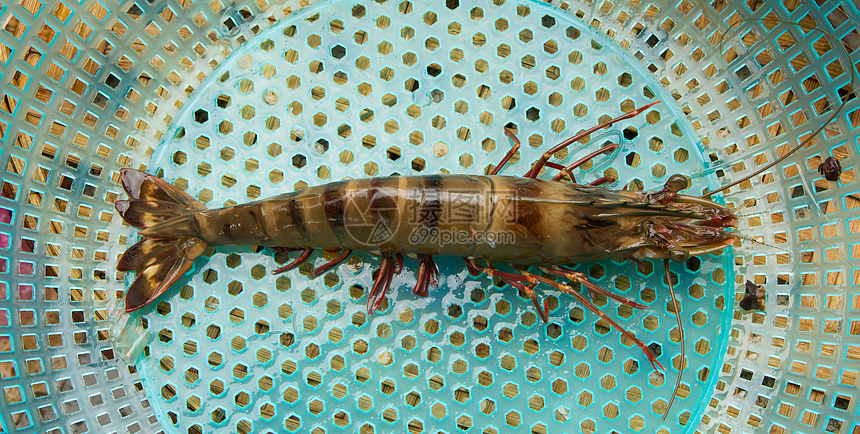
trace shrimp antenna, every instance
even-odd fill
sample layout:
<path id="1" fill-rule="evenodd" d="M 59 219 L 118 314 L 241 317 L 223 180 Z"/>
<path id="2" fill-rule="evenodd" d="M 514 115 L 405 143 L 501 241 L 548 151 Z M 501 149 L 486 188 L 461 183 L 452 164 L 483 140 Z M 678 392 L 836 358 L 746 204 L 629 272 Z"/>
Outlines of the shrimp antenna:
<path id="1" fill-rule="evenodd" d="M 752 212 L 748 214 L 739 214 L 740 211 L 750 208 L 754 208 L 760 206 L 761 202 L 766 199 L 769 194 L 764 195 L 766 196 L 758 197 L 753 197 L 751 202 L 749 199 L 742 201 L 739 205 L 732 209 L 732 212 L 738 217 L 743 217 L 757 215 L 761 215 L 767 212 L 766 210 L 762 210 L 757 212 Z"/>
<path id="2" fill-rule="evenodd" d="M 685 337 L 684 330 L 680 315 L 680 310 L 678 305 L 669 267 L 669 259 L 664 259 L 663 261 L 666 281 L 670 291 L 671 299 L 675 313 L 680 334 L 681 358 L 681 364 L 674 389 L 666 410 L 663 416 L 663 420 L 665 421 L 676 397 L 680 388 L 682 376 L 687 363 L 685 348 Z"/>
<path id="3" fill-rule="evenodd" d="M 786 253 L 791 253 L 790 251 L 776 246 L 744 236 L 739 234 L 731 234 L 738 238 L 747 241 L 757 244 L 772 248 Z"/>
<path id="4" fill-rule="evenodd" d="M 759 216 L 761 215 L 765 212 L 763 211 L 759 212 L 755 212 L 747 214 L 735 214 L 736 217 L 740 217 Z"/>
<path id="5" fill-rule="evenodd" d="M 761 201 L 767 198 L 768 194 L 764 196 L 751 198 L 755 201 L 752 204 L 748 204 L 748 200 L 745 200 L 740 204 L 732 210 L 736 215 L 741 216 L 737 214 L 737 212 L 747 208 L 757 207 Z M 749 215 L 754 215 L 753 213 Z"/>
<path id="6" fill-rule="evenodd" d="M 833 121 L 836 119 L 845 107 L 847 100 L 856 94 L 855 83 L 856 75 L 850 53 L 845 46 L 843 42 L 833 35 L 817 26 L 810 28 L 800 23 L 796 23 L 775 19 L 777 20 L 769 20 L 784 24 L 797 26 L 806 31 L 814 30 L 820 32 L 828 39 L 836 43 L 846 55 L 851 73 L 851 79 L 849 84 L 851 91 L 840 98 L 840 106 L 827 120 L 808 137 L 785 154 L 774 161 L 751 174 L 720 188 L 705 193 L 700 197 L 708 198 L 714 194 L 724 191 L 740 183 L 750 179 L 766 171 L 779 164 L 807 145 Z M 752 21 L 763 22 L 763 19 L 755 18 L 747 18 L 740 21 Z"/>

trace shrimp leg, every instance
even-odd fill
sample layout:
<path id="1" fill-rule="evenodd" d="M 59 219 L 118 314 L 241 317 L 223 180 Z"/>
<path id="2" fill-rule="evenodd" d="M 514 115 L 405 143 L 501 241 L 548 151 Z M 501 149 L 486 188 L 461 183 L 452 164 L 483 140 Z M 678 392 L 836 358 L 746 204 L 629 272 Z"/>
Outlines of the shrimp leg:
<path id="1" fill-rule="evenodd" d="M 561 165 L 550 161 L 544 162 L 545 166 L 561 171 L 553 179 L 553 181 L 559 181 L 567 174 L 570 178 L 572 183 L 576 184 L 576 179 L 572 172 L 576 168 L 598 155 L 611 153 L 620 147 L 615 142 L 610 144 L 590 153 L 571 164 L 567 166 Z M 504 133 L 514 141 L 514 145 L 489 175 L 497 175 L 505 163 L 519 150 L 521 143 L 517 137 L 509 130 L 505 128 Z M 616 179 L 610 176 L 604 176 L 588 184 L 594 186 L 600 185 L 609 182 L 614 182 Z"/>
<path id="2" fill-rule="evenodd" d="M 430 273 L 423 260 L 419 265 L 419 269 L 416 278 L 416 283 L 413 289 L 413 293 L 422 297 L 425 297 L 429 295 L 428 287 L 430 283 L 429 276 L 430 278 Z"/>
<path id="3" fill-rule="evenodd" d="M 288 271 L 297 267 L 306 261 L 310 256 L 313 252 L 314 249 L 306 248 L 303 252 L 298 258 L 284 266 L 277 269 L 272 272 L 272 274 L 279 274 Z"/>
<path id="4" fill-rule="evenodd" d="M 573 183 L 577 183 L 572 172 L 576 168 L 593 158 L 602 154 L 608 154 L 619 148 L 619 145 L 615 143 L 610 143 L 610 144 L 588 154 L 561 170 L 552 180 L 555 181 L 559 181 L 566 175 L 570 176 Z"/>
<path id="5" fill-rule="evenodd" d="M 564 278 L 571 281 L 579 283 L 586 287 L 592 293 L 598 293 L 614 300 L 624 305 L 639 309 L 643 309 L 648 306 L 620 296 L 604 289 L 588 280 L 585 274 L 568 269 L 564 267 L 547 267 L 541 266 L 540 269 L 548 274 Z"/>
<path id="6" fill-rule="evenodd" d="M 430 285 L 437 286 L 437 277 L 438 269 L 433 260 L 431 255 L 419 255 L 420 261 L 415 287 L 413 289 L 413 293 L 422 297 L 426 297 L 429 295 L 428 286 Z"/>
<path id="7" fill-rule="evenodd" d="M 401 253 L 396 253 L 394 258 L 395 258 L 394 266 L 393 271 L 394 274 L 398 274 L 402 271 L 403 267 L 403 257 Z"/>
<path id="8" fill-rule="evenodd" d="M 498 277 L 507 282 L 527 282 L 533 285 L 542 283 L 573 297 L 583 305 L 608 323 L 626 337 L 634 342 L 643 352 L 656 371 L 665 371 L 664 367 L 656 358 L 648 346 L 631 332 L 627 330 L 604 313 L 577 291 L 567 285 L 545 277 L 531 273 L 520 267 L 512 266 L 521 274 L 502 272 L 490 267 L 481 266 L 475 259 L 466 258 L 467 267 L 473 275 L 482 272 L 491 277 Z M 532 290 L 524 285 L 511 285 L 528 293 L 534 294 Z M 534 304 L 541 311 L 536 295 L 530 295 Z M 548 315 L 548 304 L 544 302 L 544 309 L 540 316 Z M 589 281 L 584 276 L 582 280 Z"/>
<path id="9" fill-rule="evenodd" d="M 332 268 L 336 266 L 345 260 L 351 255 L 352 251 L 351 249 L 343 249 L 340 255 L 331 261 L 324 264 L 314 269 L 311 274 L 313 278 L 315 278 L 330 270 Z"/>
<path id="10" fill-rule="evenodd" d="M 497 175 L 502 168 L 515 154 L 519 150 L 521 143 L 517 137 L 505 127 L 504 131 L 506 135 L 514 141 L 514 144 L 510 150 L 506 154 L 500 162 L 488 175 Z"/>
<path id="11" fill-rule="evenodd" d="M 583 131 L 563 141 L 547 151 L 538 159 L 530 170 L 523 177 L 536 179 L 540 171 L 554 154 L 560 150 L 602 128 L 610 126 L 617 122 L 634 117 L 661 101 L 657 101 L 635 109 L 628 113 L 619 116 L 615 118 Z"/>
<path id="12" fill-rule="evenodd" d="M 367 314 L 370 315 L 377 311 L 389 289 L 393 276 L 398 273 L 402 268 L 402 255 L 398 254 L 396 259 L 390 254 L 384 254 L 377 277 L 368 297 L 367 304 Z"/>
<path id="13" fill-rule="evenodd" d="M 542 276 L 530 273 L 522 269 L 514 267 L 525 276 L 533 278 L 537 282 L 545 284 L 564 293 L 572 296 L 583 305 L 604 320 L 621 333 L 636 344 L 644 353 L 656 371 L 665 370 L 662 364 L 656 358 L 648 346 L 631 332 L 626 329 L 613 320 L 599 309 L 582 295 L 571 287 L 562 283 L 556 281 Z"/>
<path id="14" fill-rule="evenodd" d="M 497 277 L 526 295 L 532 302 L 536 308 L 544 323 L 548 323 L 549 310 L 549 306 L 545 299 L 542 306 L 533 288 L 537 285 L 537 282 L 525 276 L 500 271 L 491 265 L 483 266 L 473 259 L 466 258 L 465 260 L 472 275 L 477 275 L 482 272 L 490 277 Z M 521 282 L 526 282 L 531 284 L 527 286 Z"/>
<path id="15" fill-rule="evenodd" d="M 603 177 L 597 179 L 597 180 L 593 181 L 588 184 L 590 186 L 598 186 L 607 183 L 612 183 L 618 180 L 615 177 L 611 176 L 601 176 Z"/>

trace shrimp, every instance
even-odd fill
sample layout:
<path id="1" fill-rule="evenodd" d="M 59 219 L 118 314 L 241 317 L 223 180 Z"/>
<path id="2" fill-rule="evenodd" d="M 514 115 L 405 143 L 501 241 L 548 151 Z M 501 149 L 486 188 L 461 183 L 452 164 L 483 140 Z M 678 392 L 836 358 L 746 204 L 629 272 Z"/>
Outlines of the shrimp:
<path id="1" fill-rule="evenodd" d="M 128 249 L 117 264 L 118 271 L 138 271 L 126 294 L 126 312 L 136 311 L 153 302 L 183 275 L 208 246 L 251 245 L 301 252 L 297 258 L 273 272 L 280 273 L 299 266 L 317 250 L 340 251 L 338 257 L 311 271 L 315 278 L 347 259 L 353 251 L 366 251 L 381 256 L 379 271 L 367 298 L 367 314 L 375 313 L 390 288 L 393 276 L 401 271 L 405 255 L 420 260 L 414 294 L 428 296 L 430 286 L 436 286 L 437 271 L 434 256 L 462 257 L 471 274 L 497 277 L 528 296 L 544 321 L 548 320 L 548 303 L 541 304 L 536 291 L 539 284 L 569 295 L 631 340 L 643 351 L 655 370 L 665 370 L 645 343 L 601 311 L 576 289 L 578 285 L 636 309 L 644 305 L 607 291 L 567 265 L 609 258 L 641 264 L 642 259 L 663 259 L 669 287 L 674 296 L 668 261 L 684 261 L 691 256 L 720 252 L 736 240 L 737 218 L 730 209 L 704 198 L 680 194 L 689 185 L 685 175 L 672 175 L 660 191 L 611 190 L 599 185 L 576 185 L 572 170 L 594 156 L 614 150 L 618 144 L 608 145 L 565 167 L 548 160 L 556 152 L 596 130 L 646 111 L 654 102 L 578 134 L 544 153 L 524 177 L 497 175 L 519 146 L 517 138 L 506 130 L 515 144 L 498 166 L 487 175 L 396 176 L 342 181 L 316 186 L 254 202 L 210 210 L 194 198 L 163 180 L 136 170 L 122 169 L 121 182 L 130 199 L 116 202 L 116 209 L 127 223 L 138 228 L 142 240 Z M 551 180 L 536 179 L 545 167 L 561 171 Z M 503 271 L 498 264 L 510 264 L 510 270 Z M 603 178 L 591 184 L 601 184 L 610 180 Z M 575 182 L 563 182 L 564 175 Z"/>

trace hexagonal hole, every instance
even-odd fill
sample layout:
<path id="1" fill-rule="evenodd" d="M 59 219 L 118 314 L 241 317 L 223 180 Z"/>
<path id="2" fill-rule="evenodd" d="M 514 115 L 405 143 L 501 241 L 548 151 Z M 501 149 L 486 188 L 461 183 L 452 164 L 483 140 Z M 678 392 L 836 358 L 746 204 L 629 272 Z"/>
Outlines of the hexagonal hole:
<path id="1" fill-rule="evenodd" d="M 692 324 L 697 327 L 702 327 L 706 325 L 708 321 L 708 317 L 706 312 L 699 310 L 692 315 Z"/>
<path id="2" fill-rule="evenodd" d="M 268 295 L 262 292 L 258 292 L 253 295 L 253 304 L 255 307 L 260 309 L 264 307 L 268 304 Z"/>
<path id="3" fill-rule="evenodd" d="M 659 328 L 659 320 L 656 316 L 652 315 L 647 315 L 643 320 L 643 325 L 647 330 L 652 331 L 652 332 L 658 328 Z"/>
<path id="4" fill-rule="evenodd" d="M 211 352 L 208 357 L 208 365 L 214 369 L 220 368 L 223 364 L 223 355 L 218 352 Z"/>
<path id="5" fill-rule="evenodd" d="M 164 328 L 158 332 L 158 338 L 159 342 L 161 342 L 165 344 L 168 344 L 172 342 L 173 338 L 173 333 L 170 329 Z"/>
<path id="6" fill-rule="evenodd" d="M 598 360 L 606 364 L 610 363 L 614 358 L 614 353 L 612 349 L 606 346 L 603 346 L 598 350 L 597 355 Z"/>
<path id="7" fill-rule="evenodd" d="M 266 403 L 260 407 L 259 412 L 261 417 L 266 420 L 270 420 L 276 415 L 275 408 L 272 404 Z"/>
<path id="8" fill-rule="evenodd" d="M 159 360 L 159 368 L 164 372 L 168 373 L 172 372 L 175 366 L 175 361 L 170 355 L 166 355 Z"/>
<path id="9" fill-rule="evenodd" d="M 581 391 L 577 396 L 577 404 L 585 408 L 586 408 L 593 404 L 594 400 L 594 396 L 591 392 L 587 391 Z"/>
<path id="10" fill-rule="evenodd" d="M 574 369 L 575 376 L 582 379 L 587 379 L 590 375 L 590 366 L 584 362 L 580 362 Z"/>
<path id="11" fill-rule="evenodd" d="M 334 46 L 330 49 L 330 51 L 333 58 L 339 59 L 343 58 L 346 54 L 346 48 L 339 44 L 338 44 Z"/>
<path id="12" fill-rule="evenodd" d="M 514 410 L 513 410 L 505 414 L 505 424 L 513 428 L 517 428 L 522 422 L 522 417 L 520 413 Z"/>
<path id="13" fill-rule="evenodd" d="M 649 124 L 654 125 L 660 122 L 661 120 L 661 115 L 659 111 L 655 110 L 651 110 L 646 114 L 645 119 Z"/>
<path id="14" fill-rule="evenodd" d="M 517 384 L 512 382 L 507 382 L 503 387 L 503 395 L 509 399 L 513 399 L 517 397 L 519 393 L 519 389 Z"/>
<path id="15" fill-rule="evenodd" d="M 299 399 L 299 391 L 293 387 L 289 387 L 283 391 L 283 398 L 285 402 L 292 404 L 296 403 Z"/>
<path id="16" fill-rule="evenodd" d="M 193 356 L 197 354 L 197 342 L 193 340 L 187 340 L 187 341 L 183 343 L 183 353 L 188 356 Z"/>
<path id="17" fill-rule="evenodd" d="M 434 319 L 430 319 L 424 323 L 424 331 L 429 335 L 434 335 L 439 331 L 440 327 L 439 323 L 438 321 Z"/>
<path id="18" fill-rule="evenodd" d="M 403 376 L 411 380 L 417 378 L 420 373 L 420 369 L 417 364 L 413 363 L 409 363 L 403 367 Z"/>
<path id="19" fill-rule="evenodd" d="M 602 379 L 600 381 L 601 386 L 604 390 L 609 391 L 613 390 L 616 386 L 616 377 L 611 374 L 607 374 L 600 378 Z"/>
<path id="20" fill-rule="evenodd" d="M 247 95 L 248 94 L 252 93 L 254 89 L 254 82 L 251 80 L 246 78 L 239 81 L 238 86 L 239 91 Z"/>
<path id="21" fill-rule="evenodd" d="M 270 391 L 273 387 L 273 378 L 269 376 L 265 375 L 258 380 L 258 386 L 261 391 L 266 392 Z"/>
<path id="22" fill-rule="evenodd" d="M 402 338 L 400 342 L 401 348 L 410 353 L 415 347 L 417 341 L 415 337 L 411 335 L 407 335 Z"/>
<path id="23" fill-rule="evenodd" d="M 552 392 L 558 396 L 562 396 L 566 394 L 568 390 L 568 386 L 567 382 L 563 379 L 559 378 L 552 382 Z"/>
<path id="24" fill-rule="evenodd" d="M 291 306 L 287 304 L 283 304 L 278 307 L 278 317 L 282 319 L 282 320 L 286 320 L 290 318 L 293 314 L 293 310 Z"/>
<path id="25" fill-rule="evenodd" d="M 535 95 L 538 91 L 538 84 L 530 80 L 523 85 L 523 90 L 526 94 L 531 95 Z"/>
<path id="26" fill-rule="evenodd" d="M 524 56 L 520 59 L 520 63 L 523 68 L 529 70 L 533 69 L 536 65 L 536 61 L 535 56 L 529 54 Z"/>
<path id="27" fill-rule="evenodd" d="M 697 284 L 692 284 L 689 289 L 689 293 L 690 297 L 695 298 L 693 299 L 700 300 L 704 295 L 704 289 L 701 285 Z"/>
<path id="28" fill-rule="evenodd" d="M 641 157 L 635 152 L 631 152 L 625 156 L 625 161 L 627 165 L 633 168 L 634 168 L 638 167 L 641 163 Z"/>
<path id="29" fill-rule="evenodd" d="M 254 323 L 254 333 L 259 335 L 263 335 L 269 332 L 269 322 L 265 320 L 262 319 Z"/>
<path id="30" fill-rule="evenodd" d="M 475 356 L 481 359 L 485 359 L 491 355 L 491 350 L 490 346 L 485 343 L 479 343 L 475 348 Z"/>
<path id="31" fill-rule="evenodd" d="M 234 308 L 234 309 L 230 311 L 229 316 L 230 321 L 235 324 L 239 324 L 243 322 L 245 318 L 245 314 L 243 310 L 239 308 Z"/>
<path id="32" fill-rule="evenodd" d="M 578 307 L 576 307 L 568 311 L 568 316 L 571 321 L 576 324 L 580 324 L 585 318 L 585 313 L 583 309 Z"/>
<path id="33" fill-rule="evenodd" d="M 707 355 L 711 350 L 710 342 L 704 338 L 699 339 L 694 345 L 695 352 L 703 356 Z"/>
<path id="34" fill-rule="evenodd" d="M 246 339 L 240 336 L 236 336 L 231 339 L 231 349 L 238 353 L 243 353 L 246 349 L 246 343 L 247 345 Z"/>
<path id="35" fill-rule="evenodd" d="M 454 391 L 454 399 L 462 404 L 466 403 L 471 399 L 471 395 L 470 390 L 464 387 L 460 387 Z"/>
<path id="36" fill-rule="evenodd" d="M 523 344 L 523 349 L 528 355 L 533 355 L 540 351 L 540 345 L 536 339 L 527 339 Z"/>
<path id="37" fill-rule="evenodd" d="M 504 370 L 508 371 L 512 371 L 516 368 L 517 364 L 516 358 L 509 354 L 505 354 L 500 360 L 500 367 Z"/>
<path id="38" fill-rule="evenodd" d="M 421 404 L 421 396 L 420 392 L 414 390 L 405 395 L 404 400 L 407 405 L 414 408 Z"/>
<path id="39" fill-rule="evenodd" d="M 545 400 L 542 396 L 538 395 L 533 395 L 528 399 L 530 409 L 537 412 L 542 411 L 545 406 Z"/>
<path id="40" fill-rule="evenodd" d="M 315 399 L 308 403 L 308 412 L 315 416 L 317 416 L 322 413 L 325 409 L 325 405 L 321 400 Z"/>
<path id="41" fill-rule="evenodd" d="M 481 371 L 478 375 L 478 384 L 485 388 L 491 386 L 494 382 L 493 372 L 486 371 Z"/>
<path id="42" fill-rule="evenodd" d="M 444 386 L 445 384 L 444 377 L 439 376 L 441 375 L 436 374 L 428 380 L 428 382 L 429 386 L 432 390 L 437 391 L 441 390 Z"/>
<path id="43" fill-rule="evenodd" d="M 542 371 L 539 367 L 533 366 L 526 370 L 526 379 L 531 383 L 535 383 L 539 382 L 542 378 Z"/>
<path id="44" fill-rule="evenodd" d="M 223 408 L 219 407 L 210 413 L 211 420 L 214 424 L 218 425 L 222 423 L 226 420 L 226 412 Z"/>

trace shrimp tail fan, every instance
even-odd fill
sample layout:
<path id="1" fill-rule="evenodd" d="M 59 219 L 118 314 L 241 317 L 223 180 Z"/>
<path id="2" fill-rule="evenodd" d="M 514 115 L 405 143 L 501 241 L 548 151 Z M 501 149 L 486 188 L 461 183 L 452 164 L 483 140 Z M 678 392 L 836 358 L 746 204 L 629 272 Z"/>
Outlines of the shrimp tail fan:
<path id="1" fill-rule="evenodd" d="M 193 212 L 207 209 L 204 205 L 176 187 L 158 178 L 140 171 L 129 169 L 121 169 L 121 183 L 130 199 L 115 202 L 116 210 L 126 223 L 140 229 L 139 234 L 143 239 L 128 248 L 117 263 L 117 271 L 136 271 L 136 278 L 127 290 L 125 312 L 132 312 L 149 304 L 192 268 L 194 260 L 204 252 L 208 244 L 198 237 L 199 228 Z"/>

